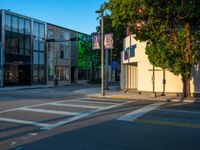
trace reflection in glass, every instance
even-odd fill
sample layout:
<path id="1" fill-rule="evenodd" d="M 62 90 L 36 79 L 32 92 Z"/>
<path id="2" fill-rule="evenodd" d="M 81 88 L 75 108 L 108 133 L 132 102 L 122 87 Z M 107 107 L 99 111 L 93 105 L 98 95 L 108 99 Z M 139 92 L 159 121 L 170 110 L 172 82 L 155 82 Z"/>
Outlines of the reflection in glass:
<path id="1" fill-rule="evenodd" d="M 31 24 L 29 20 L 25 20 L 25 34 L 26 34 L 30 35 L 31 31 Z"/>
<path id="2" fill-rule="evenodd" d="M 44 53 L 40 53 L 39 56 L 39 64 L 42 64 L 43 66 L 44 62 Z"/>
<path id="3" fill-rule="evenodd" d="M 39 63 L 38 60 L 39 62 L 38 57 L 38 52 L 34 52 L 33 55 L 33 64 L 39 64 Z"/>
<path id="4" fill-rule="evenodd" d="M 35 22 L 34 23 L 33 29 L 34 35 L 34 36 L 38 37 L 39 35 L 39 24 Z"/>
<path id="5" fill-rule="evenodd" d="M 24 33 L 25 27 L 24 26 L 25 24 L 24 19 L 20 18 L 19 19 L 19 33 L 25 34 Z"/>
<path id="6" fill-rule="evenodd" d="M 39 33 L 40 31 L 39 36 L 42 38 L 44 38 L 45 32 L 45 28 L 44 24 L 40 24 L 39 27 Z"/>
<path id="7" fill-rule="evenodd" d="M 34 37 L 34 42 L 33 46 L 34 50 L 39 50 L 39 44 L 38 37 Z"/>
<path id="8" fill-rule="evenodd" d="M 11 31 L 11 16 L 7 14 L 5 16 L 5 30 L 10 31 Z"/>
<path id="9" fill-rule="evenodd" d="M 14 16 L 12 16 L 12 31 L 14 32 L 18 32 L 18 18 Z"/>

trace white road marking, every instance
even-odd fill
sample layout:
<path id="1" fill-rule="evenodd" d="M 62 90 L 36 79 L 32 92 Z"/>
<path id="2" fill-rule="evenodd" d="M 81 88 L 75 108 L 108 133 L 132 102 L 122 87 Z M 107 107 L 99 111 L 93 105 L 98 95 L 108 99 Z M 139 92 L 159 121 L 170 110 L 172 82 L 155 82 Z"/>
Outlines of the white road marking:
<path id="1" fill-rule="evenodd" d="M 14 108 L 1 111 L 0 110 L 0 114 L 3 113 L 9 112 L 12 111 L 18 110 L 22 108 L 24 108 L 35 107 L 48 105 L 52 103 L 55 103 L 56 102 L 50 102 L 48 103 L 37 104 L 25 106 Z M 60 101 L 56 101 L 57 104 L 58 103 L 66 102 L 69 100 L 64 100 Z M 77 100 L 78 99 L 73 99 L 69 101 Z"/>
<path id="2" fill-rule="evenodd" d="M 17 110 L 29 111 L 33 112 L 46 113 L 53 114 L 68 115 L 77 115 L 81 113 L 76 112 L 72 112 L 60 111 L 52 110 L 42 109 L 32 108 L 26 107 L 24 107 Z"/>
<path id="3" fill-rule="evenodd" d="M 32 121 L 20 120 L 16 119 L 12 119 L 8 118 L 0 117 L 0 121 L 8 122 L 15 123 L 23 124 L 36 126 L 43 127 L 47 127 L 51 125 L 52 124 L 41 123 Z"/>
<path id="4" fill-rule="evenodd" d="M 71 118 L 60 121 L 57 123 L 50 126 L 41 128 L 41 129 L 48 130 L 58 127 L 63 125 L 77 120 L 91 115 L 98 112 L 110 109 L 123 105 L 130 103 L 136 102 L 136 99 L 135 101 L 127 102 L 114 105 L 102 108 L 101 108 L 94 110 L 84 113 L 81 114 Z"/>
<path id="5" fill-rule="evenodd" d="M 139 109 L 133 111 L 129 113 L 118 118 L 117 120 L 126 121 L 133 121 L 138 118 L 151 111 L 164 104 L 165 104 L 165 102 L 161 102 L 159 103 L 154 103 L 143 107 Z"/>
<path id="6" fill-rule="evenodd" d="M 89 97 L 85 98 L 79 98 L 82 99 L 86 99 L 96 101 L 101 101 L 99 100 L 106 101 L 116 103 L 123 103 L 128 101 L 126 100 L 118 100 L 108 99 L 98 98 L 94 98 Z"/>
<path id="7" fill-rule="evenodd" d="M 74 100 L 72 101 L 79 102 L 89 103 L 98 104 L 110 104 L 110 105 L 114 104 L 118 104 L 120 103 L 112 102 L 108 102 L 93 100 L 95 101 L 85 100 Z"/>
<path id="8" fill-rule="evenodd" d="M 48 105 L 62 106 L 76 107 L 87 108 L 96 108 L 94 109 L 98 108 L 102 108 L 104 107 L 96 106 L 82 105 L 76 104 L 72 104 L 60 103 L 54 102 L 56 103 L 51 103 Z"/>

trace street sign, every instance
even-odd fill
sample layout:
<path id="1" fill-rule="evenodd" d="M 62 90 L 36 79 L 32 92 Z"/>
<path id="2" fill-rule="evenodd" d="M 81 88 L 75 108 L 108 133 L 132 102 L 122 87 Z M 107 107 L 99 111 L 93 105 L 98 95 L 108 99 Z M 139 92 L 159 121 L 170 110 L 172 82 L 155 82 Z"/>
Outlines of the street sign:
<path id="1" fill-rule="evenodd" d="M 104 39 L 104 44 L 106 49 L 113 49 L 113 34 L 111 33 L 109 34 L 105 34 Z"/>
<path id="2" fill-rule="evenodd" d="M 92 48 L 93 50 L 100 49 L 101 49 L 100 44 L 101 46 L 101 40 L 100 35 L 94 35 L 92 38 Z"/>

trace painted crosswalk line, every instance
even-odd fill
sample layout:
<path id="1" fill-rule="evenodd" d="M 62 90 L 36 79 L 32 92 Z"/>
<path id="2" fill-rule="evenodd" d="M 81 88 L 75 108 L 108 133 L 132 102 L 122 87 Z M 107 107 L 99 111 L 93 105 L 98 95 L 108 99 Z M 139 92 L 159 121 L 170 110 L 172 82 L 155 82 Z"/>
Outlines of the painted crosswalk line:
<path id="1" fill-rule="evenodd" d="M 155 109 L 164 104 L 165 104 L 165 102 L 161 102 L 159 103 L 154 103 L 143 107 L 139 109 L 133 111 L 129 113 L 118 118 L 117 120 L 124 121 L 133 121 L 147 113 Z"/>

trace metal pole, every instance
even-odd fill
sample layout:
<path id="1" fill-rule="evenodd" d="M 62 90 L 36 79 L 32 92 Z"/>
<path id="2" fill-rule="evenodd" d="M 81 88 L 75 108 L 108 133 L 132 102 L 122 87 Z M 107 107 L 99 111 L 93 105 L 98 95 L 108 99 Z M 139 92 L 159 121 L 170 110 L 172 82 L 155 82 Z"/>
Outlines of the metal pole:
<path id="1" fill-rule="evenodd" d="M 161 95 L 161 96 L 165 96 L 165 86 L 166 82 L 165 75 L 165 69 L 163 69 L 163 91 Z"/>
<path id="2" fill-rule="evenodd" d="M 153 71 L 152 69 L 153 74 L 152 79 L 153 88 L 152 97 L 156 97 L 155 88 L 155 66 L 153 64 Z"/>
<path id="3" fill-rule="evenodd" d="M 105 84 L 106 90 L 109 90 L 108 85 L 108 49 L 105 49 Z"/>
<path id="4" fill-rule="evenodd" d="M 104 18 L 103 13 L 104 13 L 102 10 L 101 15 L 101 95 L 104 96 L 105 96 L 104 87 Z"/>
<path id="5" fill-rule="evenodd" d="M 112 48 L 110 51 L 110 65 L 111 73 L 110 78 L 111 76 L 110 80 L 111 87 L 112 85 Z"/>

